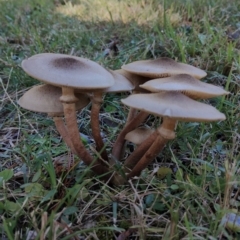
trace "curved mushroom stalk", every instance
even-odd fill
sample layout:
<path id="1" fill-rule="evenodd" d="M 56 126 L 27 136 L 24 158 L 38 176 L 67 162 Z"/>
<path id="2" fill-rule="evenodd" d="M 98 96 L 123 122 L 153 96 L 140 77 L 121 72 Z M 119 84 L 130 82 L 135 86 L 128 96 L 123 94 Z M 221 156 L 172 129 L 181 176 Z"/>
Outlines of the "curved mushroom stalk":
<path id="1" fill-rule="evenodd" d="M 107 88 L 102 91 L 95 91 L 94 90 L 92 99 L 91 120 L 91 125 L 94 139 L 96 143 L 96 148 L 98 152 L 100 152 L 101 156 L 104 160 L 108 160 L 108 155 L 106 150 L 100 133 L 99 118 L 99 114 L 101 106 L 102 101 L 103 93 L 111 93 L 127 91 L 131 91 L 134 87 L 130 81 L 122 75 L 117 72 L 109 70 L 107 71 L 110 73 L 114 80 L 114 84 L 112 86 Z"/>
<path id="2" fill-rule="evenodd" d="M 85 147 L 80 138 L 79 131 L 77 123 L 76 112 L 75 103 L 79 100 L 75 97 L 74 93 L 74 89 L 72 88 L 62 87 L 62 95 L 59 100 L 63 103 L 64 114 L 67 127 L 69 136 L 70 136 L 73 147 L 76 151 L 77 155 L 87 164 L 85 165 L 91 166 L 93 171 L 98 174 L 102 174 L 108 172 L 108 169 L 101 164 L 98 160 L 94 161 L 94 160 Z"/>
<path id="3" fill-rule="evenodd" d="M 157 137 L 158 136 L 158 132 L 156 131 L 154 131 L 145 141 L 141 143 L 129 157 L 125 160 L 124 165 L 125 172 L 127 173 L 131 172 L 131 171 L 134 167 L 139 161 L 146 152 L 151 146 Z"/>
<path id="4" fill-rule="evenodd" d="M 133 84 L 132 93 L 133 94 L 141 93 L 146 92 L 148 92 L 144 89 L 139 87 L 142 83 L 143 84 L 153 78 L 150 78 L 142 76 L 132 73 L 129 72 L 124 70 L 125 69 L 119 69 L 114 71 L 114 73 L 120 74 L 122 76 L 127 79 Z M 130 108 L 127 117 L 126 123 L 130 122 L 137 114 L 138 112 L 138 110 L 131 107 Z"/>
<path id="5" fill-rule="evenodd" d="M 61 136 L 63 140 L 70 149 L 71 149 L 72 153 L 76 155 L 77 153 L 73 146 L 72 142 L 67 129 L 62 117 L 63 116 L 55 116 L 51 114 L 47 114 L 51 117 L 52 117 L 55 124 L 57 130 Z"/>
<path id="6" fill-rule="evenodd" d="M 99 115 L 102 102 L 102 96 L 103 96 L 102 92 L 94 92 L 91 100 L 92 104 L 91 113 L 91 125 L 93 137 L 95 141 L 97 153 L 98 151 L 103 159 L 103 160 L 108 161 L 108 156 L 107 152 L 105 148 L 105 145 L 103 141 L 100 132 L 101 134 L 99 123 Z"/>
<path id="7" fill-rule="evenodd" d="M 120 160 L 121 153 L 125 142 L 125 138 L 126 134 L 138 127 L 147 117 L 149 114 L 149 113 L 142 111 L 140 112 L 139 112 L 137 116 L 134 117 L 131 121 L 127 123 L 118 136 L 113 146 L 112 155 L 112 157 L 110 165 L 114 165 L 116 162 Z"/>
<path id="8" fill-rule="evenodd" d="M 127 176 L 128 179 L 133 177 L 135 176 L 139 176 L 142 170 L 146 168 L 148 164 L 152 162 L 152 161 L 161 151 L 169 140 L 175 138 L 175 134 L 174 131 L 176 123 L 176 120 L 168 118 L 163 118 L 163 122 L 161 126 L 151 135 L 148 140 L 149 140 L 150 144 L 153 136 L 155 137 L 156 135 L 156 138 L 150 147 L 137 164 L 133 167 L 133 163 L 132 161 L 130 166 L 129 160 L 128 162 L 128 166 L 129 164 L 131 169 L 132 167 L 134 168 L 132 170 Z"/>

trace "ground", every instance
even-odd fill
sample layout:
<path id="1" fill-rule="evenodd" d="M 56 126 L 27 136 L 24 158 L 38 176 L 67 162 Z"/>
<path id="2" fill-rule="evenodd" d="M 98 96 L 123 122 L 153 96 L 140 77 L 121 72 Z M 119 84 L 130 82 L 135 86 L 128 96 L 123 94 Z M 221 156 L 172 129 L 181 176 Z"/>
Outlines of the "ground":
<path id="1" fill-rule="evenodd" d="M 213 1 L 201 0 L 164 1 L 144 0 L 74 0 L 70 1 L 24 0 L 0 0 L 0 174 L 0 213 L 1 239 L 127 239 L 177 239 L 239 239 L 239 205 L 239 179 L 240 114 L 239 109 L 240 75 L 240 1 L 217 0 Z M 176 130 L 177 138 L 169 143 L 162 152 L 140 177 L 132 180 L 126 185 L 113 188 L 100 180 L 76 158 L 76 165 L 69 170 L 66 165 L 66 160 L 73 157 L 56 131 L 52 119 L 43 114 L 39 114 L 23 110 L 18 106 L 17 101 L 27 89 L 39 82 L 26 75 L 21 68 L 21 60 L 41 52 L 64 53 L 88 58 L 110 69 L 118 69 L 124 64 L 137 60 L 150 59 L 164 56 L 199 67 L 208 73 L 203 81 L 221 86 L 231 93 L 227 96 L 204 101 L 214 106 L 226 115 L 226 120 L 214 123 L 180 123 Z M 100 117 L 102 130 L 109 149 L 126 120 L 127 108 L 120 104 L 120 99 L 126 97 L 127 93 L 105 95 Z M 94 145 L 91 140 L 89 106 L 78 114 L 79 127 L 87 147 Z M 159 124 L 159 120 L 151 115 L 144 124 L 153 127 Z M 129 144 L 126 149 L 125 158 L 132 150 L 133 146 Z"/>

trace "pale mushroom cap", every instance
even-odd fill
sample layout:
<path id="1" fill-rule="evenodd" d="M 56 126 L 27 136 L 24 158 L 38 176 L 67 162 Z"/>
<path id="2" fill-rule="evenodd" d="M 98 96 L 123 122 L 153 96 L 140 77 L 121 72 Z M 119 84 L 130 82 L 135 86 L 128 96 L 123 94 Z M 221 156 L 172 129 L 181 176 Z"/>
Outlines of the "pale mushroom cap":
<path id="1" fill-rule="evenodd" d="M 125 140 L 126 140 L 131 142 L 137 145 L 139 145 L 151 135 L 155 130 L 144 127 L 141 127 L 137 128 L 127 134 L 126 133 Z"/>
<path id="2" fill-rule="evenodd" d="M 129 72 L 137 74 L 142 76 L 154 78 L 159 78 L 171 76 L 179 74 L 184 74 L 182 73 L 188 74 L 198 79 L 200 79 L 206 76 L 206 72 L 193 66 L 186 64 L 177 62 L 172 59 L 164 57 L 152 60 L 145 60 L 133 62 L 122 66 L 123 69 Z"/>
<path id="3" fill-rule="evenodd" d="M 148 90 L 152 92 L 171 91 L 179 91 L 192 98 L 198 98 L 205 99 L 228 94 L 230 93 L 224 90 L 224 89 L 211 84 L 205 83 L 200 81 L 189 75 L 185 74 L 180 74 L 178 75 L 177 75 L 165 78 L 160 78 L 152 80 L 149 81 L 139 86 L 141 87 Z"/>
<path id="4" fill-rule="evenodd" d="M 113 71 L 123 76 L 129 80 L 130 81 L 131 81 L 134 86 L 134 87 L 138 87 L 141 84 L 143 84 L 151 79 L 153 78 L 151 78 L 142 76 L 126 71 L 123 69 L 117 69 L 119 70 L 115 70 Z"/>
<path id="5" fill-rule="evenodd" d="M 62 54 L 46 53 L 41 53 L 33 56 L 27 59 L 22 62 L 22 67 L 25 72 L 32 77 L 49 84 L 62 87 L 68 87 L 86 90 L 94 90 L 108 88 L 114 84 L 114 80 L 111 74 L 105 69 L 97 63 L 87 59 L 79 57 Z"/>
<path id="6" fill-rule="evenodd" d="M 115 83 L 110 87 L 104 90 L 104 92 L 117 92 L 132 91 L 134 88 L 134 86 L 129 79 L 128 79 L 123 75 L 122 75 L 115 71 L 109 70 L 109 71 L 112 75 L 114 79 Z"/>
<path id="7" fill-rule="evenodd" d="M 140 94 L 135 94 L 130 96 L 125 99 L 121 100 L 123 104 L 149 113 L 155 115 L 163 117 L 168 117 L 177 120 L 186 121 L 207 122 L 212 121 L 225 120 L 225 115 L 219 111 L 215 108 L 206 104 L 198 102 L 178 92 L 160 92 L 162 93 Z"/>
<path id="8" fill-rule="evenodd" d="M 23 108 L 32 111 L 45 113 L 54 114 L 58 114 L 63 113 L 63 106 L 59 99 L 62 95 L 62 91 L 60 87 L 52 86 L 53 85 L 43 84 L 45 85 L 41 85 L 35 86 L 33 87 L 29 90 L 19 99 L 18 104 Z M 90 101 L 87 97 L 86 95 L 80 94 L 76 94 L 76 96 L 79 100 L 76 104 L 76 110 L 79 110 L 85 107 Z"/>

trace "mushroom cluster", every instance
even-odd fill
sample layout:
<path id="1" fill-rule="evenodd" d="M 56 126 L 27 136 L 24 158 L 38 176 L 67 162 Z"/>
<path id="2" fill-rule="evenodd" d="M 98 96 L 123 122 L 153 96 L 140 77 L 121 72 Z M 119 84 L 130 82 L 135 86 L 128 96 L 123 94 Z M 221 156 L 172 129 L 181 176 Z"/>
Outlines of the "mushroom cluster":
<path id="1" fill-rule="evenodd" d="M 141 172 L 159 153 L 168 141 L 175 138 L 175 129 L 178 121 L 185 121 L 206 122 L 224 120 L 226 116 L 213 107 L 195 100 L 205 99 L 228 94 L 225 90 L 219 87 L 198 81 L 206 76 L 205 72 L 191 65 L 180 63 L 168 58 L 161 58 L 153 60 L 138 61 L 125 65 L 121 69 L 113 71 L 105 69 L 97 63 L 84 58 L 62 54 L 42 53 L 30 57 L 22 62 L 22 68 L 27 74 L 44 83 L 30 89 L 17 101 L 21 107 L 33 111 L 46 113 L 53 118 L 58 131 L 69 148 L 76 155 L 97 174 L 102 176 L 112 184 L 121 184 L 134 176 L 138 176 Z M 121 102 L 130 107 L 126 123 L 119 133 L 111 153 L 108 153 L 100 133 L 99 114 L 104 94 L 111 92 L 127 91 L 133 93 Z M 92 154 L 85 146 L 81 140 L 77 123 L 76 112 L 85 107 L 91 101 L 91 129 L 96 148 L 97 155 Z M 162 124 L 155 129 L 138 128 L 150 114 L 162 118 Z M 130 156 L 121 164 L 125 141 L 130 141 L 138 145 Z M 120 175 L 114 166 L 122 166 L 122 170 Z"/>

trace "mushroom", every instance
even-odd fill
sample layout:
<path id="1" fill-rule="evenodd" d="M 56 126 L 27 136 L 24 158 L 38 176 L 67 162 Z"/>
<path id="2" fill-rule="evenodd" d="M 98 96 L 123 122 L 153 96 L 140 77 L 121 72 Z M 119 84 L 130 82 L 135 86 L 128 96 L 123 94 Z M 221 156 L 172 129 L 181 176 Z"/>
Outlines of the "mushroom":
<path id="1" fill-rule="evenodd" d="M 55 123 L 57 129 L 64 141 L 67 145 L 72 151 L 72 152 L 76 154 L 76 152 L 72 145 L 72 143 L 69 135 L 62 118 L 64 114 L 63 106 L 59 99 L 62 94 L 61 88 L 47 84 L 35 86 L 30 89 L 18 100 L 18 104 L 23 108 L 28 110 L 37 112 L 46 113 L 51 117 L 52 117 Z M 90 102 L 89 98 L 85 95 L 79 93 L 75 96 L 79 99 L 76 103 L 76 110 L 79 110 L 83 108 Z"/>
<path id="2" fill-rule="evenodd" d="M 134 86 L 134 90 L 133 88 L 132 94 L 141 93 L 149 92 L 144 89 L 139 87 L 139 85 L 143 84 L 153 78 L 144 77 L 133 73 L 128 72 L 123 69 L 119 69 L 114 71 L 115 72 L 123 76 L 130 81 Z M 133 108 L 129 108 L 131 109 L 129 110 L 126 123 L 127 123 L 133 118 L 137 115 L 137 110 Z"/>
<path id="3" fill-rule="evenodd" d="M 146 77 L 139 75 L 135 74 L 137 73 L 133 73 L 123 70 L 125 69 L 120 69 L 112 71 L 114 72 L 125 77 L 127 79 L 134 85 L 133 91 L 136 93 L 142 92 L 141 93 L 145 92 L 149 92 L 139 87 L 139 85 L 143 84 L 148 81 L 152 79 L 151 77 Z"/>
<path id="4" fill-rule="evenodd" d="M 148 138 L 154 131 L 155 130 L 148 128 L 144 127 L 140 127 L 138 128 L 137 128 L 130 132 L 126 134 L 125 139 L 126 140 L 135 144 L 138 146 Z"/>
<path id="5" fill-rule="evenodd" d="M 114 164 L 116 162 L 120 160 L 123 147 L 124 147 L 125 139 L 126 134 L 138 127 L 148 116 L 150 114 L 146 113 L 148 112 L 140 111 L 137 115 L 128 122 L 126 124 L 119 134 L 113 146 L 112 153 L 112 158 L 111 162 Z M 134 94 L 130 96 L 138 95 L 139 94 Z M 141 101 L 140 102 L 141 104 Z"/>
<path id="6" fill-rule="evenodd" d="M 74 93 L 75 89 L 80 89 L 87 92 L 92 92 L 93 96 L 92 98 L 91 121 L 93 136 L 95 140 L 97 150 L 99 151 L 105 147 L 100 134 L 98 117 L 100 107 L 102 100 L 102 90 L 111 86 L 114 84 L 114 80 L 111 74 L 98 64 L 90 60 L 78 57 L 63 54 L 44 53 L 38 54 L 27 59 L 22 62 L 22 67 L 27 74 L 39 80 L 52 85 L 58 86 L 62 88 L 62 96 L 59 98 L 63 105 L 65 119 L 68 131 L 75 150 L 80 158 L 88 165 L 92 165 L 94 162 L 92 157 L 88 152 L 80 139 L 75 110 L 75 104 L 78 100 Z M 108 170 L 97 160 L 98 163 L 93 166 L 94 171 L 99 174 L 106 172 Z"/>
<path id="7" fill-rule="evenodd" d="M 130 107 L 128 114 L 125 126 L 119 134 L 113 146 L 112 155 L 112 162 L 113 164 L 121 158 L 121 154 L 123 150 L 125 141 L 125 135 L 129 132 L 133 130 L 137 127 L 145 120 L 148 115 L 149 114 L 143 113 L 138 113 L 137 109 L 131 108 Z M 114 71 L 116 73 L 120 75 L 121 75 L 127 79 L 132 83 L 134 87 L 132 90 L 132 94 L 135 94 L 141 92 L 149 92 L 139 87 L 139 85 L 151 79 L 152 78 L 145 77 L 132 73 L 126 71 L 122 69 L 119 69 Z"/>
<path id="8" fill-rule="evenodd" d="M 189 97 L 194 98 L 192 99 L 202 98 L 204 99 L 218 96 L 228 94 L 228 92 L 221 88 L 213 85 L 198 81 L 198 80 L 191 76 L 186 74 L 179 74 L 166 78 L 162 78 L 151 80 L 139 86 L 153 92 L 172 91 L 182 92 Z M 126 168 L 132 168 L 136 163 L 136 159 L 139 159 L 146 151 L 151 145 L 154 141 L 156 137 L 156 133 L 153 133 L 144 144 L 139 147 L 138 150 L 131 154 L 125 162 Z"/>
<path id="9" fill-rule="evenodd" d="M 206 72 L 193 66 L 186 64 L 177 62 L 172 59 L 165 57 L 164 57 L 152 60 L 145 60 L 133 62 L 122 66 L 122 69 L 131 73 L 135 73 L 135 74 L 147 77 L 156 78 L 162 78 L 184 73 L 188 74 L 198 79 L 200 79 L 206 76 Z"/>
<path id="10" fill-rule="evenodd" d="M 122 66 L 122 70 L 117 70 L 118 72 L 126 77 L 135 84 L 135 93 L 141 92 L 139 85 L 141 86 L 147 83 L 150 79 L 171 76 L 178 74 L 183 74 L 185 73 L 193 76 L 199 79 L 206 76 L 206 72 L 193 66 L 187 64 L 179 63 L 169 58 L 164 57 L 153 60 L 138 61 Z M 112 157 L 118 160 L 120 158 L 121 154 L 124 144 L 125 135 L 130 131 L 134 130 L 139 124 L 141 124 L 140 120 L 144 121 L 148 115 L 140 112 L 138 116 L 136 109 L 130 107 L 130 108 L 126 124 L 124 128 L 120 133 L 113 147 L 112 153 Z M 134 119 L 130 125 L 130 121 L 134 118 Z M 136 122 L 136 124 L 133 123 Z"/>
<path id="11" fill-rule="evenodd" d="M 179 91 L 192 98 L 200 99 L 205 99 L 228 94 L 230 93 L 221 88 L 214 85 L 199 81 L 193 77 L 189 75 L 185 74 L 178 74 L 180 75 L 175 75 L 170 77 L 151 80 L 141 85 L 140 86 L 140 87 L 148 90 L 151 92 L 172 91 Z"/>
<path id="12" fill-rule="evenodd" d="M 123 75 L 116 71 L 108 70 L 112 75 L 114 79 L 114 85 L 111 86 L 111 87 L 104 89 L 104 92 L 109 93 L 121 92 L 132 91 L 134 88 L 134 84 L 127 78 Z"/>
<path id="13" fill-rule="evenodd" d="M 170 91 L 175 91 L 183 93 L 189 97 L 195 99 L 200 98 L 204 99 L 223 95 L 230 93 L 221 88 L 213 85 L 198 81 L 198 80 L 191 76 L 186 74 L 181 74 L 173 76 L 166 78 L 162 78 L 151 80 L 139 86 L 151 91 L 155 92 Z M 138 159 L 142 156 L 151 145 L 154 141 L 156 137 L 156 133 L 153 133 L 145 142 L 145 143 L 139 146 L 137 150 L 130 155 L 125 162 L 125 167 L 131 169 L 136 164 Z"/>
<path id="14" fill-rule="evenodd" d="M 163 117 L 162 125 L 156 129 L 156 138 L 150 147 L 145 153 L 140 160 L 135 160 L 137 163 L 133 168 L 131 172 L 128 174 L 128 178 L 139 175 L 144 168 L 151 162 L 164 147 L 168 140 L 175 138 L 175 133 L 174 131 L 177 121 L 189 121 L 206 122 L 224 120 L 226 116 L 213 107 L 203 103 L 198 102 L 178 92 L 161 92 L 163 93 L 140 94 L 136 94 L 128 97 L 122 100 L 122 103 L 128 106 L 133 107 L 157 116 Z M 123 166 L 127 167 L 126 162 Z M 144 145 L 144 141 L 142 144 Z"/>

